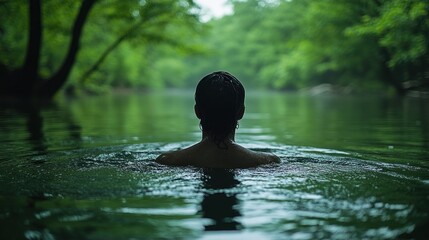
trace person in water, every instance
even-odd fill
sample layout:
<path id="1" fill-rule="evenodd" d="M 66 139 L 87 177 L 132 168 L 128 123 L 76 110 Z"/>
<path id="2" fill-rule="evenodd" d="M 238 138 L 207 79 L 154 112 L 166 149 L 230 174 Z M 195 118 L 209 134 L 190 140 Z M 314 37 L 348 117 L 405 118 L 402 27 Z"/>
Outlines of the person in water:
<path id="1" fill-rule="evenodd" d="M 238 120 L 242 119 L 245 111 L 244 101 L 245 97 L 245 91 L 243 86 L 237 78 L 227 72 L 219 71 L 210 74 L 202 78 L 196 87 L 194 112 L 199 120 L 200 118 L 200 127 L 202 131 L 202 140 L 199 142 L 187 148 L 162 154 L 156 159 L 156 162 L 167 165 L 179 166 L 192 165 L 190 166 L 213 168 L 247 168 L 269 163 L 280 162 L 279 158 L 272 154 L 252 151 L 241 146 L 235 143 L 235 131 L 238 126 Z"/>

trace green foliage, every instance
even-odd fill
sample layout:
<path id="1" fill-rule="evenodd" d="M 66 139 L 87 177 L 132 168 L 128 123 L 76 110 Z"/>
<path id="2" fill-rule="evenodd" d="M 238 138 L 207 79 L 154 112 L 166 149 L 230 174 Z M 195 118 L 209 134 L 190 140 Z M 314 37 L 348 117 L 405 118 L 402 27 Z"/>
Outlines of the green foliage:
<path id="1" fill-rule="evenodd" d="M 67 52 L 67 47 L 70 40 L 70 34 L 74 20 L 78 12 L 80 5 L 80 1 L 61 1 L 49 0 L 47 1 L 43 1 L 42 12 L 43 20 L 42 18 L 43 29 L 42 36 L 44 44 L 42 45 L 39 74 L 43 77 L 49 77 L 57 71 L 61 64 Z"/>
<path id="2" fill-rule="evenodd" d="M 398 90 L 405 89 L 410 80 L 421 83 L 428 83 L 429 49 L 429 0 L 394 0 L 388 1 L 360 0 L 353 1 L 343 0 L 300 1 L 280 0 L 230 0 L 235 13 L 202 24 L 198 18 L 198 8 L 193 1 L 181 0 L 138 1 L 98 0 L 85 26 L 77 62 L 68 82 L 70 88 L 78 87 L 92 91 L 104 91 L 112 87 L 162 88 L 183 87 L 193 87 L 202 76 L 212 71 L 223 70 L 229 71 L 240 78 L 246 86 L 280 89 L 300 89 L 326 83 L 358 90 L 384 87 L 383 82 L 391 84 Z M 50 76 L 58 69 L 67 50 L 72 24 L 80 5 L 78 1 L 59 2 L 52 0 L 45 0 L 43 4 L 44 43 L 42 53 L 40 73 L 42 77 Z M 0 70 L 18 68 L 22 63 L 26 45 L 27 31 L 27 4 L 25 0 L 0 2 Z"/>
<path id="3" fill-rule="evenodd" d="M 393 71 L 400 74 L 401 80 L 428 80 L 429 52 L 429 1 L 415 0 L 393 0 L 391 1 L 385 1 L 379 8 L 379 12 L 376 16 L 364 15 L 360 24 L 354 26 L 346 30 L 348 35 L 360 37 L 371 36 L 377 39 L 378 46 L 386 50 L 387 60 L 388 67 Z"/>
<path id="4" fill-rule="evenodd" d="M 152 0 L 142 1 L 98 0 L 91 11 L 88 19 L 85 23 L 83 36 L 80 40 L 81 46 L 77 61 L 67 84 L 69 88 L 87 88 L 91 91 L 97 91 L 109 86 L 118 87 L 152 87 L 168 85 L 175 82 L 171 80 L 159 83 L 151 79 L 152 74 L 150 68 L 159 64 L 150 62 L 164 59 L 150 57 L 164 52 L 165 45 L 171 45 L 184 52 L 198 52 L 197 48 L 190 43 L 187 38 L 199 31 L 198 8 L 192 0 Z M 42 4 L 43 41 L 41 55 L 39 73 L 42 78 L 47 78 L 53 75 L 59 68 L 67 52 L 70 40 L 72 27 L 77 15 L 81 1 L 66 1 L 44 0 Z M 22 64 L 25 53 L 28 30 L 28 1 L 0 1 L 0 70 L 8 71 L 19 68 Z M 156 80 L 164 81 L 166 77 L 160 77 Z"/>
<path id="5" fill-rule="evenodd" d="M 27 10 L 23 0 L 19 0 L 15 1 L 0 1 L 0 72 L 3 68 L 16 69 L 22 65 L 24 59 L 26 43 L 27 31 L 25 31 L 28 27 L 28 23 L 25 21 Z"/>
<path id="6" fill-rule="evenodd" d="M 294 89 L 328 83 L 359 91 L 383 87 L 383 81 L 394 86 L 399 92 L 407 80 L 416 80 L 427 81 L 429 74 L 426 69 L 429 65 L 427 48 L 429 42 L 428 1 L 408 0 L 381 1 L 365 0 L 350 1 L 344 0 L 332 0 L 312 1 L 308 0 L 292 1 L 265 1 L 249 0 L 247 1 L 231 1 L 234 7 L 234 15 L 211 21 L 212 32 L 201 40 L 213 48 L 211 59 L 204 57 L 192 61 L 192 68 L 199 69 L 201 73 L 219 69 L 229 70 L 241 78 L 249 86 L 259 86 L 280 89 Z"/>
<path id="7" fill-rule="evenodd" d="M 198 16 L 192 12 L 196 7 L 192 1 L 175 1 L 171 0 L 153 1 L 142 1 L 138 2 L 110 0 L 96 6 L 101 10 L 95 12 L 87 26 L 87 33 L 83 44 L 88 51 L 83 51 L 82 56 L 88 63 L 98 58 L 100 65 L 94 66 L 90 70 L 76 75 L 80 85 L 93 87 L 103 85 L 117 87 L 132 87 L 155 88 L 163 87 L 171 82 L 164 77 L 159 77 L 159 73 L 154 71 L 159 64 L 155 61 L 165 61 L 164 57 L 168 58 L 164 52 L 169 45 L 188 52 L 196 51 L 187 41 L 186 36 L 195 35 L 198 30 Z M 99 58 L 102 51 L 111 55 L 105 58 Z M 89 74 L 93 69 L 95 74 Z"/>

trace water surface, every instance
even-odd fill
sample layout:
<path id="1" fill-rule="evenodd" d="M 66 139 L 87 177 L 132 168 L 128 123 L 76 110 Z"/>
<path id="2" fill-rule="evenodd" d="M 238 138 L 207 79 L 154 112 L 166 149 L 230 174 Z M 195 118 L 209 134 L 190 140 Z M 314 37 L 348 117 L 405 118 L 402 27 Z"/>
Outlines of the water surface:
<path id="1" fill-rule="evenodd" d="M 428 108 L 427 99 L 407 98 L 312 96 L 249 92 L 246 102 L 246 113 L 237 132 L 237 142 L 256 151 L 273 152 L 281 158 L 282 163 L 241 170 L 214 170 L 189 167 L 180 168 L 161 166 L 152 161 L 162 152 L 185 147 L 200 139 L 198 122 L 193 113 L 192 92 L 170 92 L 104 96 L 61 101 L 51 106 L 40 108 L 34 106 L 2 104 L 0 115 L 1 140 L 0 165 L 0 237 L 36 239 L 77 238 L 89 239 L 146 238 L 213 239 L 226 238 L 287 239 L 424 239 L 427 235 L 429 216 Z"/>

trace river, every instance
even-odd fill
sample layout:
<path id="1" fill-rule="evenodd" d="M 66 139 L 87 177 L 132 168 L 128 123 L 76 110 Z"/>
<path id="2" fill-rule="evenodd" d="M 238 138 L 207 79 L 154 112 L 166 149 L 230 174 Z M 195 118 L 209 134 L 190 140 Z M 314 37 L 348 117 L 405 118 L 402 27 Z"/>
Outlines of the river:
<path id="1" fill-rule="evenodd" d="M 391 239 L 395 238 L 424 239 L 428 236 L 429 216 L 429 112 L 428 99 L 407 97 L 311 95 L 270 92 L 248 91 L 246 98 L 246 112 L 237 129 L 237 142 L 256 151 L 272 152 L 281 158 L 281 163 L 249 169 L 233 170 L 200 169 L 191 167 L 168 167 L 152 162 L 161 152 L 186 147 L 201 138 L 198 122 L 193 112 L 193 91 L 169 91 L 91 96 L 74 99 L 61 99 L 53 104 L 41 107 L 9 102 L 0 104 L 0 238 L 5 239 L 130 239 L 242 239 Z"/>

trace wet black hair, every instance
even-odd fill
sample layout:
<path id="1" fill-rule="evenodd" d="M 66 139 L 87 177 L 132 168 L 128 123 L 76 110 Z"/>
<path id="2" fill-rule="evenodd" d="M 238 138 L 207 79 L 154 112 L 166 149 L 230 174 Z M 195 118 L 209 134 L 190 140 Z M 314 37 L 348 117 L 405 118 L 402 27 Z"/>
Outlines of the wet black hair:
<path id="1" fill-rule="evenodd" d="M 201 79 L 196 88 L 195 97 L 196 107 L 199 113 L 200 123 L 203 131 L 207 133 L 216 143 L 220 147 L 228 135 L 235 130 L 240 112 L 244 110 L 244 105 L 245 91 L 243 86 L 238 79 L 228 72 L 218 71 L 207 75 Z"/>

